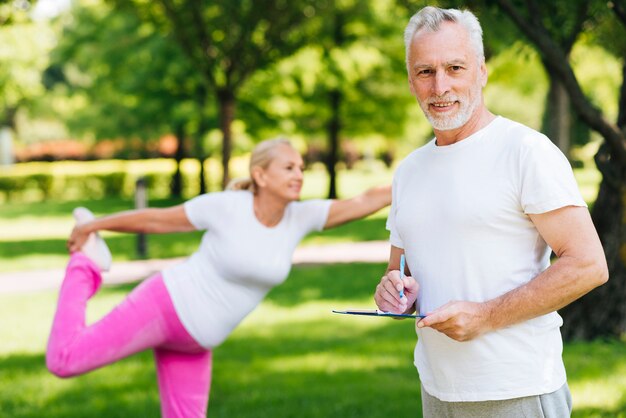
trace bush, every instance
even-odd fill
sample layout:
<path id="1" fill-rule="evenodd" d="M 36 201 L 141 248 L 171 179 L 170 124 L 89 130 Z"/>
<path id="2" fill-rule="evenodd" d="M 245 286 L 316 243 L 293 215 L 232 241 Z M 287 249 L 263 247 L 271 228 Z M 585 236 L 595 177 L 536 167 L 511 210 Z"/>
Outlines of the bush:
<path id="1" fill-rule="evenodd" d="M 101 183 L 102 191 L 104 197 L 112 197 L 121 196 L 123 192 L 126 177 L 126 173 L 122 172 L 113 172 L 115 173 L 101 174 L 94 177 Z"/>
<path id="2" fill-rule="evenodd" d="M 85 162 L 19 163 L 0 173 L 0 195 L 7 201 L 39 201 L 52 198 L 59 200 L 98 199 L 108 197 L 133 197 L 135 190 L 135 181 L 141 177 L 146 178 L 149 196 L 156 198 L 169 198 L 171 177 L 175 167 L 170 160 L 121 161 L 113 160 Z M 182 170 L 183 174 L 185 183 L 196 182 L 194 170 Z"/>

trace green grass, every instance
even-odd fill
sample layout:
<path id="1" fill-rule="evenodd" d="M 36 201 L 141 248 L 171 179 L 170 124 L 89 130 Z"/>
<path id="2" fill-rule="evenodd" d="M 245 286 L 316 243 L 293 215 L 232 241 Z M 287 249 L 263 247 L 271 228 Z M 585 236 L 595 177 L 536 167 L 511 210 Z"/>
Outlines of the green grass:
<path id="1" fill-rule="evenodd" d="M 295 268 L 287 282 L 273 290 L 259 308 L 250 315 L 224 344 L 215 350 L 209 417 L 297 417 L 301 418 L 352 417 L 420 417 L 419 377 L 412 364 L 412 352 L 415 341 L 413 322 L 380 318 L 365 318 L 338 316 L 329 311 L 334 308 L 372 306 L 372 292 L 385 265 L 381 264 L 337 265 Z M 0 416 L 16 418 L 105 417 L 159 417 L 159 402 L 151 353 L 142 353 L 84 376 L 63 380 L 50 375 L 44 368 L 44 351 L 56 296 L 54 292 L 0 296 Z M 574 400 L 574 417 L 626 417 L 626 344 L 617 341 L 567 344 L 564 356 Z M 88 318 L 92 322 L 117 303 L 133 286 L 106 287 L 90 302 Z"/>

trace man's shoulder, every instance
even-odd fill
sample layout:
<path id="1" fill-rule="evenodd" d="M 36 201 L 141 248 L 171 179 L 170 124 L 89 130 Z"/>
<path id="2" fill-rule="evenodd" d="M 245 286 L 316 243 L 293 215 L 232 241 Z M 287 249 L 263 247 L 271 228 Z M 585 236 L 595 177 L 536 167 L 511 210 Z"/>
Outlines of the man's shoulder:
<path id="1" fill-rule="evenodd" d="M 521 141 L 535 138 L 543 138 L 546 136 L 538 131 L 522 123 L 503 117 L 499 117 L 497 126 L 495 127 L 495 131 L 501 134 L 506 134 L 506 137 L 510 139 L 523 140 Z"/>
<path id="2" fill-rule="evenodd" d="M 492 132 L 495 137 L 507 140 L 501 144 L 509 148 L 513 147 L 519 150 L 522 150 L 544 145 L 551 144 L 551 142 L 547 136 L 540 132 L 522 123 L 502 117 L 500 117 L 497 124 Z"/>
<path id="3" fill-rule="evenodd" d="M 423 145 L 417 148 L 410 153 L 402 159 L 400 163 L 398 164 L 397 171 L 404 170 L 413 165 L 417 163 L 421 158 L 426 158 L 429 153 L 432 149 L 432 144 L 435 139 L 431 139 Z"/>

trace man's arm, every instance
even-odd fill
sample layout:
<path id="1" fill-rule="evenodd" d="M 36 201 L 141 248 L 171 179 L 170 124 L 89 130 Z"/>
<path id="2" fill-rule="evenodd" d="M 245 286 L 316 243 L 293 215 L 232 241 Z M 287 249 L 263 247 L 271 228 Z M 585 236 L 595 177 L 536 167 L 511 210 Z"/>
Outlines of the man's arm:
<path id="1" fill-rule="evenodd" d="M 529 215 L 539 233 L 554 252 L 558 258 L 551 266 L 526 284 L 510 291 L 497 298 L 481 303 L 462 301 L 452 301 L 435 310 L 417 324 L 420 328 L 429 326 L 459 341 L 469 340 L 489 331 L 498 329 L 534 318 L 562 308 L 608 280 L 608 270 L 603 249 L 587 208 L 568 206 L 545 213 Z"/>

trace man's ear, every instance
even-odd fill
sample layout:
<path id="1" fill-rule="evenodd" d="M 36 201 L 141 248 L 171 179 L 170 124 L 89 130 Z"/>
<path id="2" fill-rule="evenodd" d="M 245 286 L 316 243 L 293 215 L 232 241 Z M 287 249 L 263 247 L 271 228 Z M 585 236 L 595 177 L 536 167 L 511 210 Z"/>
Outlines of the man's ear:
<path id="1" fill-rule="evenodd" d="M 480 67 L 481 79 L 483 89 L 486 85 L 488 80 L 488 72 L 485 61 L 483 60 Z"/>
<path id="2" fill-rule="evenodd" d="M 252 168 L 251 172 L 251 176 L 254 181 L 254 182 L 258 187 L 262 187 L 266 185 L 265 176 L 264 170 L 260 167 L 256 166 Z"/>

